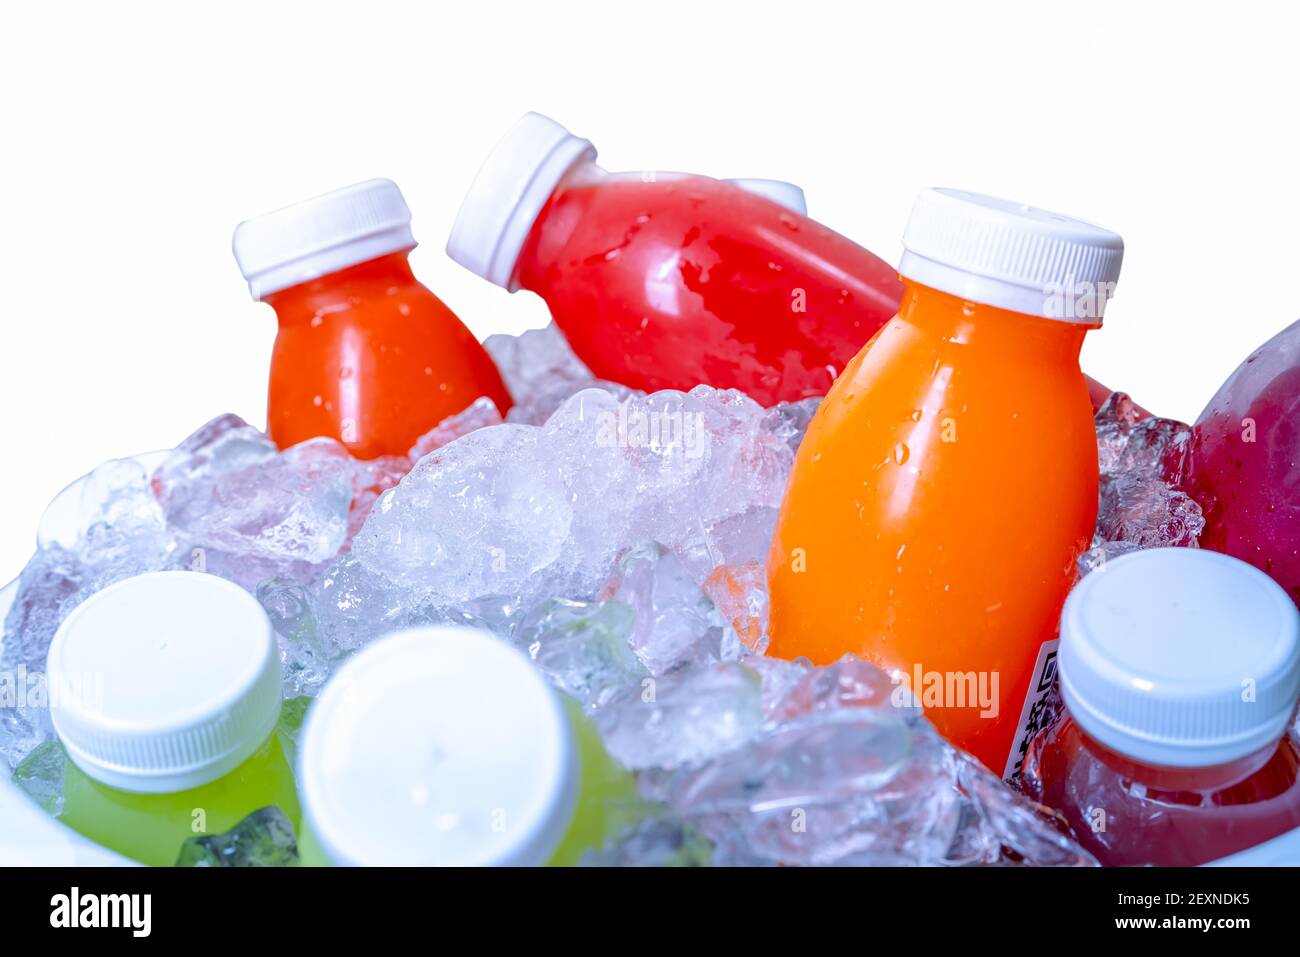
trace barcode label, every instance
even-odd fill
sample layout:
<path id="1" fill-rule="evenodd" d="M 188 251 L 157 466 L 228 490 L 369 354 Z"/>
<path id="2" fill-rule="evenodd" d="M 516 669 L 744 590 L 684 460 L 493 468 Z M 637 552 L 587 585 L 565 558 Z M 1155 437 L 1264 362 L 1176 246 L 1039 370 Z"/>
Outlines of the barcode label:
<path id="1" fill-rule="evenodd" d="M 1030 684 L 1017 727 L 1017 734 L 1008 757 L 1003 779 L 1013 784 L 1018 781 L 1030 743 L 1035 734 L 1051 720 L 1050 703 L 1052 689 L 1056 679 L 1057 651 L 1060 639 L 1053 639 L 1043 643 L 1040 648 Z"/>

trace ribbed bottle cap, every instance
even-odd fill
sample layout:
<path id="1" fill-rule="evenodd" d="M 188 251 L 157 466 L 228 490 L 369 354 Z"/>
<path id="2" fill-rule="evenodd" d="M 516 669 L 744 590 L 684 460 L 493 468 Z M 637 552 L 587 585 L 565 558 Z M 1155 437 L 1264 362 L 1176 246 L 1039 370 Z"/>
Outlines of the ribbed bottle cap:
<path id="1" fill-rule="evenodd" d="M 512 292 L 517 288 L 514 276 L 519 254 L 535 221 L 560 180 L 578 161 L 594 161 L 597 152 L 590 142 L 572 134 L 554 120 L 534 112 L 526 113 L 490 152 L 471 185 L 456 218 L 447 245 L 447 255 L 470 271 Z"/>
<path id="2" fill-rule="evenodd" d="M 236 768 L 266 740 L 276 724 L 280 706 L 280 673 L 278 652 L 270 621 L 256 599 L 235 584 L 212 575 L 185 571 L 154 572 L 123 580 L 97 592 L 72 611 L 57 630 L 48 655 L 47 676 L 53 725 L 71 759 L 89 776 L 114 788 L 143 793 L 170 793 L 206 784 Z"/>
<path id="3" fill-rule="evenodd" d="M 412 249 L 416 244 L 410 228 L 411 214 L 397 185 L 388 179 L 370 179 L 240 223 L 233 234 L 233 253 L 254 299 L 390 253 Z"/>
<path id="4" fill-rule="evenodd" d="M 1062 617 L 1059 675 L 1062 693 L 1069 712 L 1084 731 L 1109 748 L 1140 763 L 1164 767 L 1210 767 L 1250 755 L 1280 738 L 1292 716 L 1300 689 L 1300 614 L 1284 590 L 1265 574 L 1246 563 L 1220 553 L 1190 548 L 1161 548 L 1134 552 L 1113 560 L 1084 578 L 1068 597 Z"/>
<path id="5" fill-rule="evenodd" d="M 337 865 L 526 866 L 543 864 L 554 853 L 572 817 L 577 795 L 578 759 L 572 730 L 557 697 L 526 657 L 490 634 L 475 629 L 440 626 L 406 630 L 376 641 L 357 654 L 332 678 L 308 714 L 300 749 L 302 796 L 307 820 L 324 853 Z"/>
<path id="6" fill-rule="evenodd" d="M 1099 323 L 1119 277 L 1124 243 L 1118 234 L 1083 221 L 1003 199 L 959 190 L 930 188 L 917 195 L 903 238 L 904 253 L 898 270 L 903 277 L 967 300 L 1030 315 L 1089 324 Z"/>

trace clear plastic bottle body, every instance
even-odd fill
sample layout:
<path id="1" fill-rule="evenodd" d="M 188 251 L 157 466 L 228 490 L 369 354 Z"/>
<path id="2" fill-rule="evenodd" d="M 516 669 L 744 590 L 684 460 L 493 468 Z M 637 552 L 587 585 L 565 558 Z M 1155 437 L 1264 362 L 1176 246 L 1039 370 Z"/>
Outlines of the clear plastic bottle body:
<path id="1" fill-rule="evenodd" d="M 268 433 L 282 449 L 318 435 L 336 438 L 360 459 L 405 454 L 422 434 L 482 396 L 490 397 L 504 414 L 512 403 L 496 367 L 480 343 L 452 311 L 412 274 L 405 251 L 386 255 L 265 296 L 276 312 L 279 326 L 272 357 L 268 401 Z"/>
<path id="2" fill-rule="evenodd" d="M 1063 814 L 1081 844 L 1105 865 L 1196 866 L 1247 849 L 1300 826 L 1300 749 L 1293 733 L 1259 751 L 1230 763 L 1208 768 L 1161 768 L 1140 764 L 1108 748 L 1086 734 L 1067 713 L 1032 741 L 1019 785 L 1028 796 Z"/>
<path id="3" fill-rule="evenodd" d="M 1300 519 L 1300 360 L 1300 325 L 1297 321 L 1251 354 L 1220 387 L 1195 424 L 1190 492 L 1204 510 L 1206 524 L 1201 540 L 1202 546 L 1238 557 L 1272 576 L 1300 605 L 1300 550 L 1296 546 L 1296 527 Z"/>
<path id="4" fill-rule="evenodd" d="M 994 773 L 1003 773 L 1040 646 L 1055 637 L 1061 609 L 1074 578 L 1074 561 L 1091 539 L 1097 508 L 1098 460 L 1088 390 L 1077 362 L 1087 325 L 1024 315 L 973 303 L 910 281 L 900 312 L 854 359 L 823 402 L 799 450 L 780 514 L 768 566 L 772 608 L 770 654 L 827 664 L 851 651 L 907 678 L 965 693 L 922 698 L 928 715 L 944 736 L 981 759 Z"/>
<path id="5" fill-rule="evenodd" d="M 825 394 L 835 376 L 896 309 L 903 288 L 893 268 L 857 244 L 778 203 L 730 183 L 701 176 L 672 173 L 606 173 L 589 161 L 577 164 L 556 187 L 532 227 L 515 268 L 517 284 L 542 296 L 577 355 L 599 376 L 647 391 L 691 388 L 700 383 L 740 389 L 765 405 Z"/>
<path id="6" fill-rule="evenodd" d="M 155 866 L 175 865 L 183 843 L 193 837 L 227 832 L 253 811 L 273 805 L 282 810 L 297 830 L 301 815 L 293 772 L 278 732 L 273 732 L 248 759 L 230 772 L 207 784 L 177 792 L 157 794 L 132 792 L 108 786 L 87 776 L 69 759 L 64 778 L 64 804 L 59 819 L 89 839 L 142 863 Z"/>

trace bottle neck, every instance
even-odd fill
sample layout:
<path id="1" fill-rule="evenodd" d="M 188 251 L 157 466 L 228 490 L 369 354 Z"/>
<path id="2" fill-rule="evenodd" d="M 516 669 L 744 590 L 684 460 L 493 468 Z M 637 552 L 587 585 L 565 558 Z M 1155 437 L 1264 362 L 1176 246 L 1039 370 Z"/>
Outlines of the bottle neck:
<path id="1" fill-rule="evenodd" d="M 543 295 L 547 283 L 546 278 L 588 210 L 595 189 L 609 174 L 590 159 L 575 163 L 559 181 L 532 225 L 518 257 L 512 288 L 521 288 Z"/>
<path id="2" fill-rule="evenodd" d="M 410 250 L 402 250 L 351 266 L 264 296 L 262 300 L 273 307 L 281 324 L 310 320 L 343 307 L 355 305 L 358 300 L 417 282 L 408 260 Z"/>
<path id="3" fill-rule="evenodd" d="M 1081 740 L 1095 758 L 1125 778 L 1142 785 L 1149 791 L 1168 792 L 1214 792 L 1229 788 L 1246 780 L 1269 764 L 1279 750 L 1279 742 L 1274 742 L 1251 754 L 1226 763 L 1196 768 L 1176 768 L 1155 766 L 1141 763 L 1109 748 L 1078 728 Z"/>
<path id="4" fill-rule="evenodd" d="M 1096 325 L 1055 320 L 1016 312 L 966 300 L 903 277 L 905 292 L 897 314 L 899 320 L 952 343 L 983 349 L 988 348 L 1009 355 L 1020 355 L 1039 361 L 1047 361 L 1077 368 L 1079 356 L 1086 332 Z"/>

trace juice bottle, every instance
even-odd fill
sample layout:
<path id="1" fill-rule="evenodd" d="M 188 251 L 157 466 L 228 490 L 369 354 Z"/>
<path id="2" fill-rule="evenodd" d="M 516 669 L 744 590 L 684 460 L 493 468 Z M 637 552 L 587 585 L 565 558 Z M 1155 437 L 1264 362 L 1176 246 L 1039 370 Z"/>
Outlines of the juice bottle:
<path id="1" fill-rule="evenodd" d="M 1077 361 L 1086 330 L 1097 327 L 1123 258 L 1120 236 L 1090 224 L 1003 200 L 954 190 L 926 190 L 918 197 L 906 231 L 900 272 L 907 287 L 899 312 L 847 366 L 815 416 L 796 457 L 770 553 L 771 654 L 827 664 L 850 652 L 869 658 L 907 682 L 940 732 L 1000 774 L 1006 768 L 1022 711 L 1028 711 L 1073 576 L 1075 558 L 1091 541 L 1097 508 L 1098 461 L 1089 394 Z"/>
<path id="2" fill-rule="evenodd" d="M 637 810 L 635 780 L 606 753 L 594 729 L 573 702 L 563 702 L 524 656 L 492 635 L 472 629 L 443 626 L 411 629 L 382 638 L 356 655 L 330 681 L 309 711 L 299 750 L 306 822 L 302 864 L 516 866 L 575 864 L 587 849 L 599 849 Z"/>
<path id="3" fill-rule="evenodd" d="M 1260 568 L 1277 580 L 1296 602 L 1300 602 L 1300 551 L 1296 544 L 1296 529 L 1300 519 L 1300 354 L 1300 324 L 1293 323 L 1250 355 L 1221 386 L 1195 424 L 1189 492 L 1203 508 L 1206 524 L 1200 540 L 1202 546 L 1231 554 Z"/>
<path id="4" fill-rule="evenodd" d="M 169 571 L 146 574 L 115 583 L 90 597 L 67 617 L 52 639 L 47 666 L 52 722 L 68 756 L 61 821 L 98 843 L 149 865 L 173 865 L 185 840 L 198 834 L 223 833 L 260 807 L 277 805 L 297 827 L 300 810 L 291 766 L 274 731 L 281 705 L 279 657 L 271 623 L 256 600 L 233 583 L 204 573 Z"/>
<path id="5" fill-rule="evenodd" d="M 333 436 L 360 459 L 404 454 L 423 433 L 484 395 L 492 399 L 503 414 L 512 403 L 495 365 L 475 337 L 446 305 L 414 277 L 407 257 L 416 244 L 410 229 L 410 213 L 396 184 L 377 178 L 241 223 L 234 232 L 233 250 L 253 297 L 274 307 L 279 325 L 271 363 L 268 406 L 268 434 L 283 449 L 315 436 Z"/>
<path id="6" fill-rule="evenodd" d="M 593 146 L 542 115 L 528 113 L 493 150 L 469 190 L 448 242 L 448 255 L 477 274 L 512 291 L 523 288 L 542 296 L 573 350 L 597 376 L 648 391 L 691 388 L 700 383 L 741 389 L 765 405 L 824 394 L 846 362 L 895 310 L 902 289 L 893 268 L 867 250 L 801 214 L 792 192 L 679 173 L 607 173 L 596 165 Z"/>
<path id="7" fill-rule="evenodd" d="M 1129 553 L 1082 579 L 1067 601 L 1062 620 L 1058 676 L 1066 715 L 1032 741 L 1020 784 L 1033 798 L 1063 813 L 1081 843 L 1105 865 L 1196 865 L 1240 851 L 1300 826 L 1300 751 L 1289 726 L 1300 689 L 1300 615 L 1284 591 L 1260 571 L 1232 557 L 1200 549 L 1164 548 Z"/>

